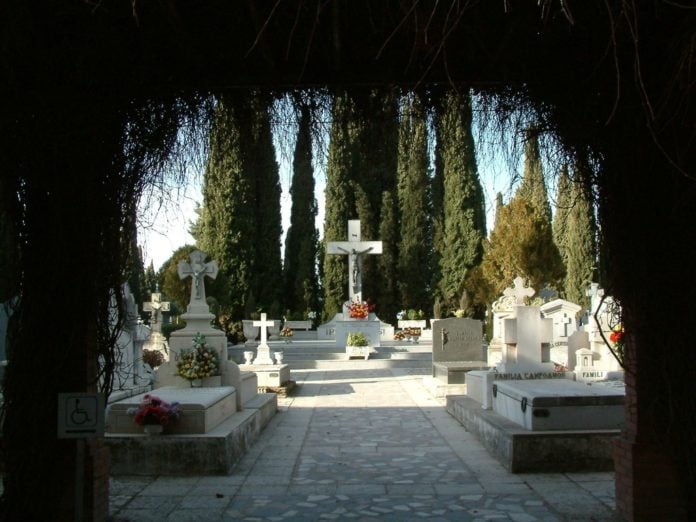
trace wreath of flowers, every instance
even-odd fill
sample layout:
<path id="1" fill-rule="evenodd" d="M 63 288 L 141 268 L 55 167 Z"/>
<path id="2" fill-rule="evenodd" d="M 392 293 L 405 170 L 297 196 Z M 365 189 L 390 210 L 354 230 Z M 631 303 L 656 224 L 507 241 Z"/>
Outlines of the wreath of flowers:
<path id="1" fill-rule="evenodd" d="M 158 425 L 166 426 L 170 424 L 175 424 L 179 419 L 181 412 L 180 407 L 178 402 L 169 403 L 153 395 L 145 394 L 139 407 L 129 410 L 130 414 L 134 415 L 134 420 L 139 426 L 150 425 Z"/>
<path id="2" fill-rule="evenodd" d="M 193 346 L 192 350 L 182 350 L 176 363 L 178 375 L 189 380 L 193 380 L 218 375 L 220 370 L 217 352 L 207 347 L 205 338 L 202 334 L 197 333 L 192 342 Z"/>

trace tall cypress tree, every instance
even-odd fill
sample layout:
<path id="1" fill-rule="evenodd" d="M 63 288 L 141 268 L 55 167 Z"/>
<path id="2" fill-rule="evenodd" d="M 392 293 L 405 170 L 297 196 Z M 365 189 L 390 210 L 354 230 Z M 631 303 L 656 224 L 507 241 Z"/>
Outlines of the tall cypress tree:
<path id="1" fill-rule="evenodd" d="M 327 167 L 327 181 L 325 191 L 324 246 L 324 254 L 327 242 L 347 240 L 347 222 L 351 217 L 351 209 L 355 207 L 350 184 L 349 170 L 350 166 L 349 103 L 347 95 L 342 91 L 334 96 L 332 110 L 332 122 L 330 131 Z M 347 261 L 344 256 L 334 255 L 324 255 L 322 287 L 324 292 L 324 304 L 323 317 L 328 320 L 341 311 L 343 302 L 347 299 Z"/>
<path id="2" fill-rule="evenodd" d="M 396 318 L 396 314 L 400 309 L 400 300 L 397 280 L 399 257 L 399 227 L 397 199 L 392 191 L 384 191 L 382 195 L 382 203 L 381 220 L 379 232 L 383 247 L 383 253 L 379 257 L 378 265 L 381 275 L 379 290 L 380 299 L 377 303 L 377 313 L 384 322 L 392 323 Z"/>
<path id="3" fill-rule="evenodd" d="M 210 135 L 210 151 L 203 182 L 203 206 L 200 212 L 198 246 L 217 262 L 219 267 L 218 277 L 211 285 L 208 295 L 213 296 L 219 301 L 221 311 L 233 320 L 241 320 L 245 315 L 245 306 L 252 295 L 252 283 L 256 216 L 255 215 L 256 197 L 255 184 L 246 167 L 247 153 L 251 147 L 250 133 L 242 126 L 250 120 L 244 114 L 244 104 L 230 96 L 221 96 L 218 101 Z"/>
<path id="4" fill-rule="evenodd" d="M 545 182 L 544 179 L 538 139 L 538 131 L 534 128 L 529 128 L 525 134 L 524 172 L 522 181 L 517 191 L 517 195 L 527 201 L 537 213 L 551 225 L 552 214 Z"/>
<path id="5" fill-rule="evenodd" d="M 381 220 L 382 191 L 395 191 L 395 179 L 397 156 L 398 128 L 398 97 L 395 89 L 356 90 L 351 94 L 349 175 L 354 198 L 355 215 L 361 222 L 361 234 L 363 240 L 379 240 L 378 234 Z M 361 267 L 364 297 L 370 298 L 378 304 L 381 300 L 380 291 L 382 279 L 385 275 L 378 268 L 378 256 L 364 256 Z M 388 277 L 396 277 L 395 273 Z"/>
<path id="6" fill-rule="evenodd" d="M 252 278 L 252 285 L 257 307 L 269 313 L 271 317 L 279 317 L 282 312 L 282 299 L 283 287 L 281 249 L 282 223 L 280 198 L 281 190 L 278 165 L 275 156 L 271 129 L 269 112 L 272 99 L 267 95 L 254 94 L 250 100 L 248 113 L 251 125 L 251 147 L 248 160 L 245 165 L 247 172 L 247 178 L 251 180 L 255 190 L 256 212 L 255 235 L 253 241 L 255 247 Z"/>
<path id="7" fill-rule="evenodd" d="M 430 285 L 432 277 L 430 265 L 432 247 L 427 170 L 428 166 L 425 112 L 420 98 L 414 94 L 410 94 L 403 98 L 403 107 L 399 133 L 398 184 L 398 198 L 400 221 L 400 236 L 398 269 L 399 279 L 398 287 L 402 307 L 419 310 L 429 308 L 430 300 Z"/>
<path id="8" fill-rule="evenodd" d="M 465 290 L 465 278 L 468 270 L 480 263 L 483 252 L 482 241 L 486 234 L 484 197 L 478 174 L 471 126 L 472 122 L 471 101 L 468 93 L 447 92 L 440 105 L 437 124 L 440 128 L 438 133 L 443 172 L 444 200 L 443 208 L 444 226 L 443 242 L 444 246 L 440 263 L 441 272 L 440 291 L 445 309 L 451 310 L 458 307 Z"/>
<path id="9" fill-rule="evenodd" d="M 595 217 L 590 195 L 589 180 L 589 167 L 586 162 L 581 159 L 575 165 L 574 178 L 570 186 L 570 196 L 571 204 L 567 221 L 566 237 L 564 242 L 566 246 L 566 263 L 565 298 L 586 308 L 590 307 L 589 298 L 585 293 L 588 286 L 592 281 L 597 262 L 596 227 Z"/>
<path id="10" fill-rule="evenodd" d="M 314 190 L 315 186 L 312 161 L 311 118 L 310 106 L 303 102 L 300 107 L 300 117 L 293 163 L 293 175 L 290 191 L 292 202 L 289 228 L 286 237 L 284 261 L 285 306 L 293 316 L 301 316 L 305 311 L 317 309 L 318 284 L 316 271 L 318 238 L 315 222 L 318 210 Z"/>
<path id="11" fill-rule="evenodd" d="M 552 224 L 553 239 L 558 248 L 562 259 L 565 265 L 567 265 L 568 252 L 567 239 L 568 215 L 569 216 L 572 204 L 571 192 L 571 183 L 568 174 L 568 166 L 564 164 L 558 179 L 556 197 L 556 208 Z"/>
<path id="12" fill-rule="evenodd" d="M 444 172 L 441 147 L 442 139 L 442 125 L 438 124 L 436 119 L 436 125 L 434 125 L 435 140 L 434 155 L 434 168 L 431 180 L 431 186 L 430 190 L 431 198 L 431 205 L 432 247 L 432 272 L 431 287 L 434 300 L 437 305 L 438 319 L 440 314 L 440 307 L 443 300 L 440 285 L 442 277 L 441 265 L 445 247 L 444 230 Z"/>

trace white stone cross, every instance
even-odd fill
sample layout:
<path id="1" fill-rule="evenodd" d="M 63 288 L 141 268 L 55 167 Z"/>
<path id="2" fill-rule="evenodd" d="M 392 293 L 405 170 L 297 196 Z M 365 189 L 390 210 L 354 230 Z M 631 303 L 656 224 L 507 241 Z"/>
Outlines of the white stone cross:
<path id="1" fill-rule="evenodd" d="M 360 220 L 348 220 L 348 241 L 343 241 L 329 242 L 327 245 L 327 253 L 331 254 L 348 255 L 348 277 L 349 281 L 348 292 L 349 300 L 352 301 L 362 302 L 361 256 L 365 254 L 382 254 L 382 241 L 361 241 L 360 224 Z"/>
<path id="2" fill-rule="evenodd" d="M 160 318 L 161 312 L 166 312 L 170 311 L 170 302 L 160 300 L 162 295 L 160 292 L 153 292 L 151 295 L 151 301 L 143 303 L 143 311 L 151 313 L 150 325 L 153 331 L 161 331 L 160 323 L 161 324 Z"/>
<path id="3" fill-rule="evenodd" d="M 515 303 L 519 305 L 524 303 L 525 297 L 531 297 L 535 292 L 534 288 L 529 287 L 525 287 L 525 279 L 519 276 L 513 280 L 514 288 L 508 288 L 504 290 L 503 295 L 509 297 L 514 297 Z"/>
<path id="4" fill-rule="evenodd" d="M 260 327 L 261 338 L 260 343 L 262 345 L 267 345 L 267 327 L 274 326 L 274 321 L 270 320 L 267 320 L 267 313 L 260 313 L 260 320 L 257 321 L 253 321 L 252 326 L 256 327 Z"/>
<path id="5" fill-rule="evenodd" d="M 260 327 L 261 337 L 260 343 L 257 349 L 257 356 L 252 363 L 255 365 L 273 365 L 274 361 L 270 356 L 270 349 L 267 343 L 267 327 L 273 326 L 274 322 L 271 320 L 267 320 L 267 313 L 261 313 L 260 320 L 257 321 L 253 321 L 252 326 L 256 327 Z"/>
<path id="6" fill-rule="evenodd" d="M 205 292 L 204 277 L 207 276 L 215 280 L 218 273 L 218 266 L 216 262 L 212 261 L 205 263 L 206 254 L 198 250 L 194 250 L 190 255 L 190 263 L 183 261 L 179 262 L 177 268 L 180 279 L 188 277 L 192 277 L 190 303 L 192 304 L 197 301 L 205 303 Z"/>
<path id="7" fill-rule="evenodd" d="M 542 318 L 538 307 L 526 306 L 519 306 L 516 310 L 516 317 L 504 319 L 504 334 L 502 340 L 504 344 L 503 359 L 497 366 L 498 371 L 504 373 L 533 372 L 553 372 L 553 364 L 550 360 L 550 344 L 553 339 L 553 320 L 549 318 Z"/>

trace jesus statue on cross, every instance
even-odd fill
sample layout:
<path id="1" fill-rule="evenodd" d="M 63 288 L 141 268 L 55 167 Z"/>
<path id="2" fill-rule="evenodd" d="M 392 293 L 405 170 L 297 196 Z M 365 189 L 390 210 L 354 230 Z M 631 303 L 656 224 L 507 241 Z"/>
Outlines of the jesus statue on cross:
<path id="1" fill-rule="evenodd" d="M 361 241 L 360 236 L 360 220 L 348 220 L 348 241 L 343 241 L 329 242 L 327 245 L 327 253 L 332 254 L 347 255 L 349 263 L 348 270 L 348 277 L 349 281 L 348 288 L 349 301 L 353 301 L 362 302 L 362 292 L 361 259 L 363 254 L 382 254 L 382 241 Z"/>

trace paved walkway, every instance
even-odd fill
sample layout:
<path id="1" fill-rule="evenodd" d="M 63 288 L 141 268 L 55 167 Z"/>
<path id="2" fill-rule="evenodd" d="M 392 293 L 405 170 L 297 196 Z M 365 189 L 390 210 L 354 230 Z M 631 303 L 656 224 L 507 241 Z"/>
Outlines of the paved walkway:
<path id="1" fill-rule="evenodd" d="M 465 429 L 444 410 L 444 401 L 433 399 L 422 385 L 423 371 L 398 369 L 348 370 L 313 370 L 293 371 L 293 378 L 300 385 L 293 396 L 279 400 L 279 411 L 231 476 L 161 477 L 122 477 L 111 479 L 111 512 L 115 521 L 191 521 L 392 520 L 449 520 L 464 521 L 507 520 L 517 521 L 614 520 L 613 473 L 515 474 L 507 473 Z"/>

